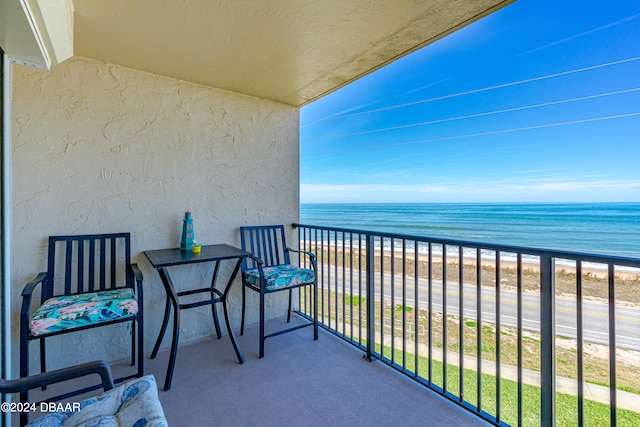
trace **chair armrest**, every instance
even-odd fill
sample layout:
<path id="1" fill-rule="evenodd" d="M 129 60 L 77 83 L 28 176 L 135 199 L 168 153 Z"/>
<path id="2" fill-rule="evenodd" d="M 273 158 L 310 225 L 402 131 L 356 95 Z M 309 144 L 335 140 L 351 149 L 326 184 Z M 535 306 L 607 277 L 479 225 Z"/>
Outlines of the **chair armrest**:
<path id="1" fill-rule="evenodd" d="M 316 265 L 316 255 L 311 252 L 303 250 L 297 250 L 289 247 L 285 249 L 288 251 L 309 255 L 311 263 L 314 270 L 316 270 L 317 266 Z"/>
<path id="2" fill-rule="evenodd" d="M 31 298 L 34 291 L 37 285 L 43 282 L 46 277 L 46 273 L 41 271 L 35 279 L 30 282 L 26 284 L 22 291 L 21 295 L 24 297 L 28 297 Z"/>
<path id="3" fill-rule="evenodd" d="M 20 318 L 21 330 L 28 330 L 28 326 L 30 315 L 31 307 L 31 303 L 34 291 L 39 284 L 43 284 L 46 277 L 47 273 L 41 271 L 35 279 L 25 285 L 21 294 L 22 298 L 23 298 L 22 303 Z"/>
<path id="4" fill-rule="evenodd" d="M 260 267 L 265 263 L 259 258 L 253 255 L 250 255 L 249 258 L 250 258 Z"/>
<path id="5" fill-rule="evenodd" d="M 131 272 L 134 276 L 135 280 L 138 282 L 142 282 L 143 278 L 143 276 L 142 272 L 136 263 L 134 263 L 129 265 Z"/>
<path id="6" fill-rule="evenodd" d="M 140 309 L 140 313 L 142 313 L 143 301 L 143 275 L 140 269 L 136 263 L 131 263 L 133 264 L 129 264 L 130 274 L 133 274 L 136 284 L 137 303 Z"/>
<path id="7" fill-rule="evenodd" d="M 132 275 L 136 283 L 137 291 L 137 292 L 141 297 L 142 293 L 142 288 L 143 276 L 142 272 L 138 266 L 137 264 L 133 263 L 128 265 L 128 274 Z"/>
<path id="8" fill-rule="evenodd" d="M 93 374 L 97 374 L 101 376 L 102 386 L 105 391 L 113 389 L 114 385 L 112 376 L 109 364 L 104 361 L 94 361 L 79 365 L 16 379 L 8 380 L 0 379 L 0 391 L 3 393 L 18 393 L 45 386 Z"/>

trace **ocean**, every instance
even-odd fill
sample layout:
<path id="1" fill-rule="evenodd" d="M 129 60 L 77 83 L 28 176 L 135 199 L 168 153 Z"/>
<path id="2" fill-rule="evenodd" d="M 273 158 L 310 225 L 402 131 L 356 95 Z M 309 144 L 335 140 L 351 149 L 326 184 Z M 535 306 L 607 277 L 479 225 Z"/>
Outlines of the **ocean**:
<path id="1" fill-rule="evenodd" d="M 438 237 L 489 243 L 583 252 L 628 257 L 640 258 L 640 203 L 479 203 L 418 203 L 414 204 L 300 204 L 301 224 L 339 227 L 429 237 Z"/>

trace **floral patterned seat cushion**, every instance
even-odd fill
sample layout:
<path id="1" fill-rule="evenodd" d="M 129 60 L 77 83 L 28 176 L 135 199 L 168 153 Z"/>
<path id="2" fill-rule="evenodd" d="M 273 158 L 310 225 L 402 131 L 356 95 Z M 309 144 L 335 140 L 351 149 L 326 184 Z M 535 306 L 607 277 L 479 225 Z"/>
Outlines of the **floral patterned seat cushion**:
<path id="1" fill-rule="evenodd" d="M 286 264 L 268 267 L 264 267 L 263 270 L 265 277 L 267 291 L 272 291 L 300 285 L 313 283 L 315 279 L 315 271 L 298 267 L 288 264 Z M 260 288 L 260 276 L 258 268 L 245 271 L 245 280 L 254 287 Z"/>
<path id="2" fill-rule="evenodd" d="M 108 391 L 97 397 L 87 399 L 80 402 L 78 410 L 50 413 L 27 425 L 30 427 L 50 427 L 89 426 L 112 427 L 125 426 L 164 427 L 168 426 L 163 410 L 158 398 L 157 386 L 153 375 L 148 375 L 139 379 L 134 380 Z"/>
<path id="3" fill-rule="evenodd" d="M 30 331 L 33 336 L 37 336 L 81 327 L 114 320 L 122 319 L 133 316 L 138 313 L 138 306 L 132 290 L 127 288 L 114 290 L 102 291 L 50 298 L 35 312 L 30 322 Z"/>

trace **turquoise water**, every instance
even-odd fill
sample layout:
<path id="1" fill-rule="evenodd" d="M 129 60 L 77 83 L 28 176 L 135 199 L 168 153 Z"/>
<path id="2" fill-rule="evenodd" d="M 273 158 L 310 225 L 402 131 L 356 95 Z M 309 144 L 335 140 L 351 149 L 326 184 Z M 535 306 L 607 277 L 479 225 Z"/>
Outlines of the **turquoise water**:
<path id="1" fill-rule="evenodd" d="M 330 226 L 429 237 L 437 237 L 549 249 L 556 249 L 640 258 L 640 203 L 535 204 L 531 203 L 491 204 L 434 203 L 430 204 L 301 204 L 301 224 Z"/>

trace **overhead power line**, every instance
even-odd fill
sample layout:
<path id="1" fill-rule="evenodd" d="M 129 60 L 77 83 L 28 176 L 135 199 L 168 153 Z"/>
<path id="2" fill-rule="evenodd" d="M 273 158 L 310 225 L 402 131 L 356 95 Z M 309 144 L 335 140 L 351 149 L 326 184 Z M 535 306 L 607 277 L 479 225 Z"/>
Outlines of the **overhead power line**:
<path id="1" fill-rule="evenodd" d="M 446 99 L 483 92 L 542 80 L 583 72 L 640 60 L 640 56 L 634 57 L 581 68 L 562 72 L 545 75 L 503 84 L 456 93 L 437 97 L 400 104 L 369 110 L 320 119 L 308 122 L 301 125 L 303 127 L 308 125 L 368 114 L 400 108 Z"/>
<path id="2" fill-rule="evenodd" d="M 640 91 L 640 87 L 634 88 L 597 94 L 580 97 L 529 105 L 473 114 L 429 121 L 391 127 L 363 131 L 331 136 L 308 139 L 301 141 L 303 143 L 329 140 L 369 134 L 397 130 L 430 125 L 454 121 L 481 117 L 506 113 L 544 107 L 558 105 L 567 103 L 587 100 L 635 92 Z"/>
<path id="3" fill-rule="evenodd" d="M 579 120 L 524 127 L 485 132 L 430 139 L 411 141 L 398 143 L 394 143 L 362 147 L 305 154 L 302 154 L 301 157 L 307 157 L 341 153 L 359 151 L 363 151 L 383 148 L 394 147 L 452 140 L 501 134 L 524 131 L 579 124 L 632 117 L 640 116 L 640 111 L 632 113 Z"/>

